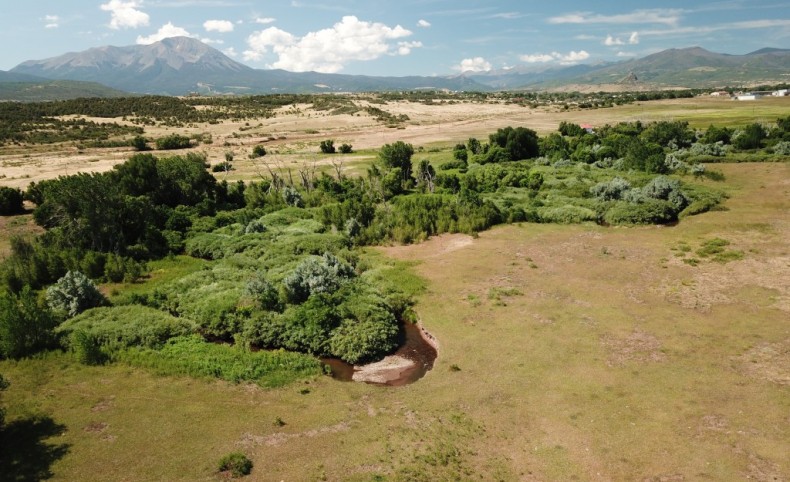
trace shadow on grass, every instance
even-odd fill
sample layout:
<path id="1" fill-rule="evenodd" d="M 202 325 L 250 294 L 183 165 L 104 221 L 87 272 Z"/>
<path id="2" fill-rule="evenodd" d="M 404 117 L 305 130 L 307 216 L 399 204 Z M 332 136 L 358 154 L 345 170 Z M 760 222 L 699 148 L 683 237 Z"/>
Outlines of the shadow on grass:
<path id="1" fill-rule="evenodd" d="M 46 416 L 38 416 L 12 421 L 5 425 L 0 431 L 0 480 L 17 482 L 42 480 L 52 477 L 51 467 L 53 463 L 67 454 L 69 450 L 69 444 L 50 443 L 47 439 L 61 434 L 67 428 Z"/>

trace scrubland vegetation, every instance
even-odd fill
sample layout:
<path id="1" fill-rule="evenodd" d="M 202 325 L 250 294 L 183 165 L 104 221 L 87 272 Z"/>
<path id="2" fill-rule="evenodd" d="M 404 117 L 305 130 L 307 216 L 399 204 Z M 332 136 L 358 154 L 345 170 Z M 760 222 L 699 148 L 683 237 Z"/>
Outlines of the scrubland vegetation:
<path id="1" fill-rule="evenodd" d="M 289 170 L 274 168 L 254 180 L 220 181 L 208 171 L 228 174 L 234 155 L 226 155 L 224 168 L 213 169 L 204 154 L 160 155 L 138 152 L 108 172 L 70 175 L 31 184 L 24 190 L 0 187 L 0 214 L 22 214 L 24 199 L 34 206 L 32 217 L 46 231 L 38 237 L 12 237 L 8 256 L 0 262 L 0 355 L 9 365 L 51 360 L 112 372 L 137 367 L 157 375 L 256 383 L 266 388 L 315 383 L 327 371 L 317 357 L 332 357 L 354 364 L 379 360 L 402 344 L 402 324 L 417 321 L 414 305 L 426 291 L 420 283 L 403 282 L 411 268 L 396 266 L 371 250 L 372 246 L 418 243 L 440 234 L 459 233 L 477 236 L 496 225 L 526 223 L 530 226 L 586 224 L 589 228 L 685 223 L 689 217 L 721 209 L 731 192 L 719 163 L 744 160 L 783 161 L 790 152 L 789 116 L 772 123 L 695 130 L 682 121 L 620 122 L 587 129 L 570 122 L 559 123 L 558 130 L 542 137 L 527 127 L 502 127 L 484 139 L 458 139 L 454 147 L 429 153 L 402 140 L 382 145 L 362 176 L 303 168 L 295 182 Z M 77 113 L 100 117 L 130 116 L 135 124 L 211 122 L 273 115 L 273 108 L 304 102 L 345 113 L 359 106 L 343 98 L 275 96 L 238 99 L 181 99 L 145 98 L 57 102 L 24 111 L 4 125 L 4 142 L 34 143 L 130 136 L 137 151 L 189 148 L 197 139 L 176 134 L 145 140 L 143 128 L 101 125 L 112 130 L 97 134 L 89 120 L 77 125 L 55 117 Z M 478 425 L 458 413 L 449 415 L 449 432 L 415 459 L 417 471 L 399 465 L 395 479 L 465 478 L 473 473 L 458 441 L 483 432 Z M 746 254 L 723 238 L 713 237 L 691 246 L 676 245 L 677 258 L 691 268 L 705 261 L 724 263 L 743 259 Z M 498 309 L 525 295 L 524 289 L 500 284 L 463 297 L 473 308 Z M 219 462 L 219 472 L 249 473 L 253 464 L 242 453 L 233 453 Z M 46 122 L 52 137 L 34 137 L 36 122 Z M 538 102 L 540 97 L 525 94 L 509 98 L 507 102 Z M 324 140 L 318 147 L 323 154 L 335 154 L 334 140 Z M 268 152 L 258 144 L 250 157 L 266 162 Z M 467 367 L 452 363 L 449 373 L 466 373 Z M 540 272 L 541 262 L 528 258 L 530 270 Z M 385 124 L 404 120 L 378 113 Z M 452 97 L 433 96 L 433 102 L 450 102 Z M 341 153 L 352 154 L 351 144 L 342 144 Z"/>

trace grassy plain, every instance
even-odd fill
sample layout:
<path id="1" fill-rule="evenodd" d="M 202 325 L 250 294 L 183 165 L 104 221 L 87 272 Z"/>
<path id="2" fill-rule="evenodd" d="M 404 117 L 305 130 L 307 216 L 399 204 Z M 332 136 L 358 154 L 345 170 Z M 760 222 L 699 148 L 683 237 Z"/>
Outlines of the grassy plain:
<path id="1" fill-rule="evenodd" d="M 790 479 L 790 290 L 790 164 L 719 164 L 730 196 L 725 209 L 685 219 L 676 227 L 615 228 L 524 224 L 495 228 L 474 238 L 460 235 L 438 237 L 418 245 L 371 249 L 371 255 L 391 257 L 393 270 L 410 284 L 419 284 L 403 270 L 414 270 L 428 285 L 415 307 L 427 329 L 438 339 L 440 350 L 434 369 L 416 384 L 395 388 L 339 382 L 325 376 L 277 389 L 184 378 L 159 377 L 126 366 L 86 367 L 59 353 L 32 360 L 0 362 L 0 371 L 13 385 L 2 395 L 10 428 L 3 433 L 2 447 L 17 446 L 21 460 L 0 456 L 0 474 L 51 473 L 53 480 L 219 480 L 214 464 L 229 451 L 244 451 L 256 465 L 247 480 L 753 480 Z M 528 117 L 514 123 L 515 117 L 467 123 L 464 134 L 447 125 L 410 141 L 422 146 L 480 136 L 507 124 L 534 126 Z M 601 123 L 630 119 L 642 106 L 554 115 L 552 122 L 597 116 Z M 724 265 L 696 253 L 716 237 L 730 242 L 727 249 L 743 253 Z M 663 116 L 671 103 L 648 103 L 645 115 Z M 169 275 L 172 260 L 155 266 L 154 282 Z M 370 148 L 399 138 L 412 127 L 378 140 Z M 743 104 L 715 101 L 722 108 L 744 109 Z M 323 133 L 306 138 L 307 145 L 329 136 Z M 677 116 L 695 110 L 677 105 Z M 359 142 L 350 135 L 335 142 Z"/>

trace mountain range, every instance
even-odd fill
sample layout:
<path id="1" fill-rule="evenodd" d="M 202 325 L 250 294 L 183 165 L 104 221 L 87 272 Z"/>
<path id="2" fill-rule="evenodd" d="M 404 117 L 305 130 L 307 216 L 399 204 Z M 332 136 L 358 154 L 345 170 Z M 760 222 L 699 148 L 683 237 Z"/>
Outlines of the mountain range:
<path id="1" fill-rule="evenodd" d="M 55 81 L 74 81 L 99 83 L 112 89 L 97 90 L 99 96 L 117 95 L 119 91 L 142 94 L 184 95 L 190 93 L 215 94 L 245 94 L 382 91 L 428 89 L 436 90 L 477 91 L 560 88 L 569 85 L 607 85 L 625 82 L 651 88 L 701 88 L 790 81 L 790 50 L 767 48 L 744 55 L 730 55 L 711 52 L 699 47 L 666 50 L 641 58 L 621 62 L 548 67 L 542 66 L 524 66 L 503 70 L 484 72 L 466 72 L 460 75 L 423 77 L 419 76 L 385 77 L 254 69 L 235 61 L 217 50 L 193 38 L 173 37 L 152 44 L 121 47 L 105 46 L 46 59 L 25 61 L 8 72 L 0 72 L 0 98 L 3 98 L 3 84 L 48 83 Z M 70 89 L 81 90 L 79 84 L 67 84 Z M 89 91 L 98 87 L 94 84 L 83 88 Z"/>

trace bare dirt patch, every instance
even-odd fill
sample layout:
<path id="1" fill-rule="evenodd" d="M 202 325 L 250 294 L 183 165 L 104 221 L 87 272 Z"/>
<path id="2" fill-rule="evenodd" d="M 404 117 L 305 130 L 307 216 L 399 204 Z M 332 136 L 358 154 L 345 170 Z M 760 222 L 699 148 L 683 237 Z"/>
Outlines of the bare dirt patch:
<path id="1" fill-rule="evenodd" d="M 92 422 L 83 428 L 83 431 L 90 433 L 103 433 L 107 429 L 109 425 L 104 422 Z"/>
<path id="2" fill-rule="evenodd" d="M 666 360 L 666 355 L 661 351 L 661 342 L 654 336 L 639 330 L 636 330 L 629 335 L 622 338 L 606 335 L 602 337 L 601 342 L 610 352 L 607 362 L 608 366 L 621 366 L 633 362 L 641 363 L 654 362 L 661 362 Z"/>
<path id="3" fill-rule="evenodd" d="M 91 407 L 91 412 L 101 412 L 105 411 L 109 409 L 113 406 L 115 397 L 111 395 L 111 397 L 102 399 Z"/>
<path id="4" fill-rule="evenodd" d="M 775 343 L 763 343 L 756 346 L 748 351 L 739 358 L 740 365 L 742 370 L 746 376 L 765 380 L 782 385 L 790 385 L 790 337 L 781 342 Z"/>
<path id="5" fill-rule="evenodd" d="M 755 259 L 750 258 L 725 264 L 711 263 L 687 268 L 691 277 L 680 279 L 665 279 L 659 289 L 668 301 L 678 304 L 686 308 L 708 312 L 715 304 L 733 303 L 738 299 L 737 292 L 748 286 L 758 286 L 776 293 L 771 298 L 769 305 L 790 314 L 790 256 L 775 256 L 777 257 Z"/>
<path id="6" fill-rule="evenodd" d="M 265 445 L 266 446 L 278 446 L 290 441 L 302 438 L 314 438 L 322 435 L 335 434 L 351 430 L 351 423 L 347 422 L 342 422 L 337 424 L 318 428 L 296 433 L 278 433 L 262 436 L 246 433 L 242 435 L 241 439 L 238 443 L 243 446 L 250 447 Z"/>
<path id="7" fill-rule="evenodd" d="M 381 248 L 381 251 L 390 257 L 398 259 L 425 259 L 437 257 L 459 250 L 472 245 L 474 241 L 474 237 L 464 234 L 457 233 L 455 234 L 444 234 L 430 238 L 430 239 L 418 245 L 400 245 Z"/>

